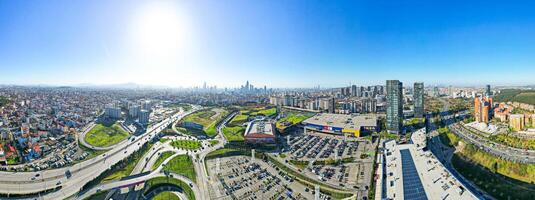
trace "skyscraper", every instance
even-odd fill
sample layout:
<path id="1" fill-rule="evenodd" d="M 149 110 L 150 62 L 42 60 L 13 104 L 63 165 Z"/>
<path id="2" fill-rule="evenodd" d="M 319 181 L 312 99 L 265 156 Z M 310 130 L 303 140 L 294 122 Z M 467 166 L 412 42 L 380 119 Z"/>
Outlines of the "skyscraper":
<path id="1" fill-rule="evenodd" d="M 424 83 L 422 82 L 418 82 L 414 83 L 414 96 L 413 94 L 414 100 L 414 116 L 420 118 L 424 116 Z"/>
<path id="2" fill-rule="evenodd" d="M 478 97 L 474 98 L 474 115 L 475 121 L 484 123 L 488 124 L 489 123 L 492 107 L 493 102 L 492 98 L 491 98 L 487 96 L 482 96 L 484 97 Z"/>
<path id="3" fill-rule="evenodd" d="M 386 126 L 388 131 L 392 133 L 401 133 L 402 129 L 403 111 L 403 102 L 402 87 L 402 83 L 398 80 L 386 80 L 387 94 L 387 119 Z"/>
<path id="4" fill-rule="evenodd" d="M 486 85 L 486 89 L 485 94 L 487 96 L 491 96 L 492 94 L 491 90 L 491 86 L 490 85 Z"/>
<path id="5" fill-rule="evenodd" d="M 352 85 L 351 88 L 351 96 L 355 97 L 356 95 L 357 97 L 357 86 L 356 85 Z"/>

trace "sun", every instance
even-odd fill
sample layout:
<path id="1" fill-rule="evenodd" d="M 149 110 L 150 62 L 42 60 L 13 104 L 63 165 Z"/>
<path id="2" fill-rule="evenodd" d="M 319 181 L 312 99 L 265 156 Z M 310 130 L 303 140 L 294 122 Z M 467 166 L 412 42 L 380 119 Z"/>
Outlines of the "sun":
<path id="1" fill-rule="evenodd" d="M 187 53 L 193 47 L 193 29 L 190 21 L 185 13 L 176 5 L 164 2 L 150 2 L 150 4 L 146 4 L 136 13 L 131 30 L 131 38 L 137 50 L 145 57 L 149 59 L 162 59 L 178 57 Z"/>

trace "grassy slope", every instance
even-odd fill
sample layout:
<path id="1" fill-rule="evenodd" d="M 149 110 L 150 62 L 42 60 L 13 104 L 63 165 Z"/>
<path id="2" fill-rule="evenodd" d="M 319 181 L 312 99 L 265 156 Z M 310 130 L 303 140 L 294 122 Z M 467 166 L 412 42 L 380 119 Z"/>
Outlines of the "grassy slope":
<path id="1" fill-rule="evenodd" d="M 178 196 L 171 192 L 165 191 L 160 193 L 159 193 L 155 196 L 154 197 L 152 200 L 180 200 L 180 198 Z"/>
<path id="2" fill-rule="evenodd" d="M 158 168 L 165 160 L 175 154 L 173 153 L 175 152 L 167 151 L 162 153 L 161 153 L 152 167 L 152 170 L 154 170 Z"/>
<path id="3" fill-rule="evenodd" d="M 177 179 L 165 177 L 156 177 L 158 178 L 153 178 L 147 181 L 146 182 L 146 188 L 149 188 L 143 193 L 147 194 L 150 190 L 156 186 L 166 184 L 170 184 L 175 185 L 183 189 L 184 189 L 184 193 L 185 193 L 189 200 L 195 200 L 195 196 L 193 191 L 189 186 L 188 184 L 181 181 Z"/>
<path id="4" fill-rule="evenodd" d="M 459 156 L 455 154 L 452 158 L 452 163 L 456 170 L 469 180 L 474 183 L 480 188 L 485 190 L 489 194 L 498 199 L 535 199 L 535 185 L 521 182 L 496 174 L 486 169 L 482 168 L 478 165 L 468 161 L 466 161 Z"/>
<path id="5" fill-rule="evenodd" d="M 188 178 L 193 181 L 197 180 L 196 179 L 196 175 L 191 157 L 187 155 L 179 155 L 170 160 L 164 168 L 164 170 L 165 170 L 179 174 L 184 176 Z"/>
<path id="6" fill-rule="evenodd" d="M 240 126 L 236 126 L 232 127 L 224 127 L 223 129 L 223 133 L 226 139 L 230 141 L 243 141 L 244 139 L 243 135 L 245 130 L 245 128 Z"/>
<path id="7" fill-rule="evenodd" d="M 292 113 L 282 118 L 277 121 L 276 126 L 277 128 L 282 129 L 287 128 L 282 124 L 285 122 L 289 122 L 293 125 L 301 122 L 313 116 L 314 115 L 308 114 L 298 114 Z"/>
<path id="8" fill-rule="evenodd" d="M 123 128 L 117 123 L 110 126 L 106 126 L 102 124 L 97 124 L 86 134 L 84 138 L 86 142 L 93 146 L 100 147 L 110 146 L 116 144 L 125 139 L 129 136 L 128 132 L 122 129 Z"/>
<path id="9" fill-rule="evenodd" d="M 183 121 L 188 121 L 203 125 L 204 126 L 204 130 L 203 130 L 207 136 L 212 137 L 216 135 L 217 131 L 216 127 L 217 123 L 223 119 L 228 113 L 228 111 L 224 109 L 222 109 L 219 113 L 215 111 L 214 112 L 214 108 L 209 110 L 205 110 L 196 112 L 189 115 L 184 118 Z"/>

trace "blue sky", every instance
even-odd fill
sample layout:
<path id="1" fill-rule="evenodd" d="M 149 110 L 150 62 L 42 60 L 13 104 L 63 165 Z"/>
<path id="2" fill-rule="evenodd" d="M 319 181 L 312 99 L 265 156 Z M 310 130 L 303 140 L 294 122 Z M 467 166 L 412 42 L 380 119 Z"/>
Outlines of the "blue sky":
<path id="1" fill-rule="evenodd" d="M 310 87 L 318 85 L 329 87 L 343 86 L 350 83 L 362 85 L 383 84 L 385 79 L 400 79 L 408 85 L 415 81 L 423 81 L 428 85 L 442 84 L 447 85 L 512 85 L 535 84 L 535 20 L 534 3 L 508 1 L 506 5 L 489 1 L 474 2 L 458 1 L 311 1 L 256 0 L 152 1 L 52 1 L 0 1 L 0 84 L 42 84 L 71 85 L 87 83 L 98 84 L 113 84 L 131 82 L 148 85 L 185 86 L 199 86 L 204 82 L 222 87 L 236 87 L 248 80 L 257 86 L 280 87 Z"/>

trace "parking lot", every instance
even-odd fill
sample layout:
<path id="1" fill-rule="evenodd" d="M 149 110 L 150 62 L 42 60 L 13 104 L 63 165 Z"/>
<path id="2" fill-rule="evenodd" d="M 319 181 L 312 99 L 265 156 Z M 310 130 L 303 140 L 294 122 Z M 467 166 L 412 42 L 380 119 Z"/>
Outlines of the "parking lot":
<path id="1" fill-rule="evenodd" d="M 372 176 L 373 161 L 377 144 L 377 141 L 373 141 L 363 138 L 347 137 L 339 135 L 312 132 L 308 131 L 308 133 L 297 132 L 289 136 L 289 141 L 286 147 L 281 154 L 275 157 L 285 164 L 292 167 L 307 176 L 330 185 L 334 187 L 350 189 L 355 189 L 363 194 L 367 193 Z"/>
<path id="2" fill-rule="evenodd" d="M 279 199 L 295 199 L 297 200 L 314 199 L 315 192 L 313 188 L 309 188 L 287 176 L 284 172 L 273 165 L 265 162 L 257 158 L 253 163 L 250 157 L 242 156 L 235 156 L 220 159 L 219 170 L 217 170 L 217 159 L 208 160 L 208 164 L 211 177 L 214 181 L 214 188 L 218 188 L 220 196 L 218 199 L 243 199 L 247 200 L 260 199 L 268 199 L 272 200 Z M 330 197 L 320 194 L 320 199 L 331 199 Z"/>

